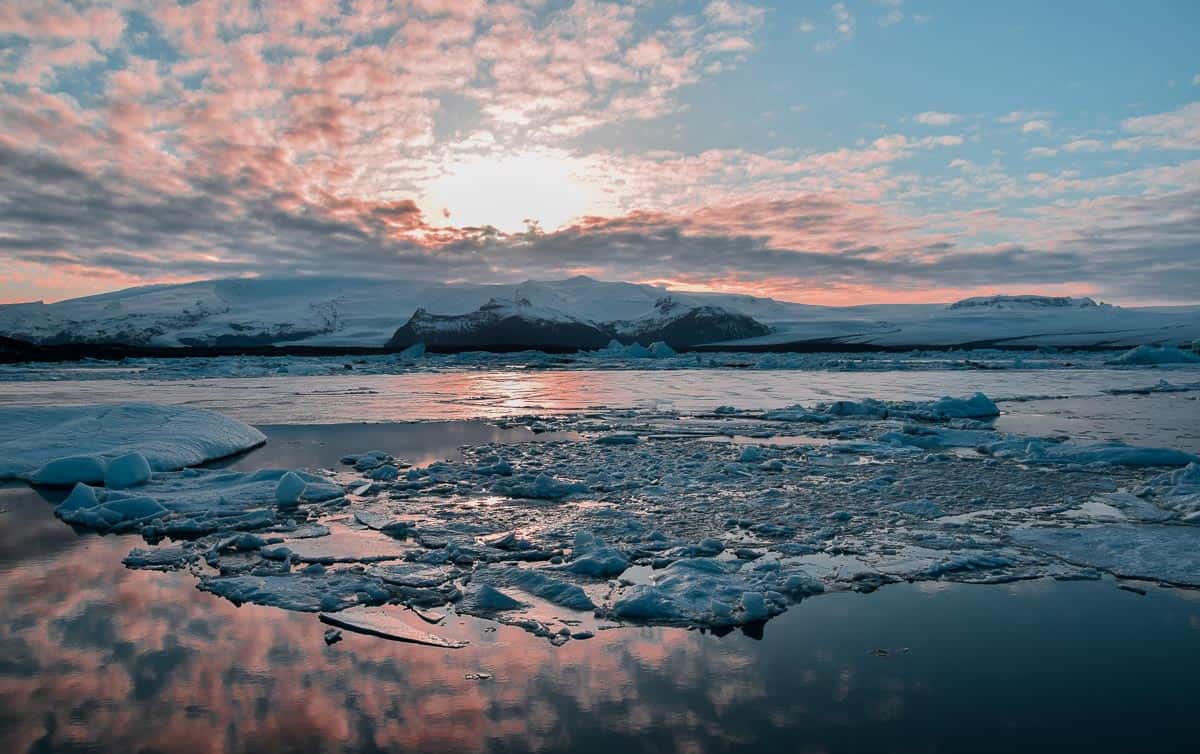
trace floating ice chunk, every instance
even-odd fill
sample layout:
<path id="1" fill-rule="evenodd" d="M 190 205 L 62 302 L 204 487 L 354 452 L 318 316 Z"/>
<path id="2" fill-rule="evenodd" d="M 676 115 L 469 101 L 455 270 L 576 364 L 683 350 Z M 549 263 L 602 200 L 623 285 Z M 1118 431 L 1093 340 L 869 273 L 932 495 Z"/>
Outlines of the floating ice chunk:
<path id="1" fill-rule="evenodd" d="M 159 518 L 168 511 L 151 497 L 103 489 L 96 489 L 81 483 L 76 485 L 71 494 L 55 509 L 55 513 L 65 521 L 81 526 L 102 531 L 121 530 Z"/>
<path id="2" fill-rule="evenodd" d="M 1014 564 L 1014 559 L 1005 553 L 972 550 L 950 553 L 918 547 L 906 547 L 895 556 L 876 565 L 878 572 L 911 580 L 934 580 L 948 576 L 955 580 L 976 580 L 965 575 L 981 571 L 991 571 L 1008 568 Z"/>
<path id="3" fill-rule="evenodd" d="M 891 431 L 880 436 L 878 441 L 921 448 L 927 450 L 950 447 L 973 447 L 995 440 L 997 434 L 991 430 L 957 429 L 916 424 L 906 424 L 901 431 Z"/>
<path id="4" fill-rule="evenodd" d="M 95 456 L 69 456 L 50 461 L 35 471 L 28 479 L 35 484 L 54 486 L 66 486 L 78 482 L 103 483 L 107 465 L 103 459 Z"/>
<path id="5" fill-rule="evenodd" d="M 369 471 L 393 460 L 393 456 L 384 451 L 376 450 L 360 454 L 353 454 L 345 456 L 341 459 L 342 463 L 354 466 L 357 471 Z"/>
<path id="6" fill-rule="evenodd" d="M 825 407 L 826 412 L 834 416 L 868 418 L 913 418 L 931 421 L 944 421 L 948 419 L 986 419 L 998 416 L 999 411 L 995 403 L 985 395 L 978 392 L 964 399 L 946 396 L 932 402 L 886 402 L 868 398 L 861 401 L 837 401 Z"/>
<path id="7" fill-rule="evenodd" d="M 1122 577 L 1152 580 L 1188 586 L 1200 586 L 1200 537 L 1194 527 L 1144 524 L 1114 524 L 1109 525 L 1069 528 L 1031 527 L 1015 529 L 1011 534 L 1015 542 L 1050 553 L 1071 562 L 1101 569 Z"/>
<path id="8" fill-rule="evenodd" d="M 754 592 L 743 592 L 741 600 L 741 604 L 743 613 L 742 618 L 745 622 L 752 622 L 764 620 L 771 616 L 767 606 L 767 602 L 762 593 Z"/>
<path id="9" fill-rule="evenodd" d="M 766 592 L 775 590 L 779 575 L 769 568 L 742 574 L 735 565 L 711 558 L 694 558 L 677 560 L 653 576 L 654 585 L 636 584 L 624 588 L 612 604 L 611 615 L 619 619 L 671 624 L 693 623 L 717 627 L 731 626 L 760 621 L 783 612 L 784 606 L 768 599 Z"/>
<path id="10" fill-rule="evenodd" d="M 636 434 L 628 432 L 617 432 L 597 437 L 595 441 L 599 444 L 610 445 L 628 445 L 637 444 L 639 438 Z"/>
<path id="11" fill-rule="evenodd" d="M 398 519 L 391 515 L 372 510 L 355 510 L 354 515 L 355 520 L 368 528 L 393 536 L 403 536 L 411 531 L 413 524 L 408 520 Z"/>
<path id="12" fill-rule="evenodd" d="M 182 568 L 195 561 L 199 558 L 199 554 L 194 550 L 186 546 L 177 545 L 171 546 L 148 548 L 134 548 L 123 560 L 123 564 L 130 568 L 154 570 L 174 570 Z"/>
<path id="13" fill-rule="evenodd" d="M 1014 438 L 983 445 L 982 451 L 997 457 L 1052 464 L 1102 464 L 1132 466 L 1185 466 L 1190 463 L 1200 462 L 1200 457 L 1190 453 L 1173 449 L 1133 446 L 1114 441 L 1091 444 L 1083 444 L 1071 442 L 1053 443 L 1038 439 Z"/>
<path id="14" fill-rule="evenodd" d="M 738 461 L 742 463 L 748 463 L 759 462 L 765 458 L 765 452 L 761 447 L 754 445 L 746 445 L 742 450 L 739 456 Z"/>
<path id="15" fill-rule="evenodd" d="M 587 486 L 581 483 L 567 482 L 555 478 L 545 473 L 541 473 L 534 477 L 527 475 L 509 480 L 503 480 L 496 482 L 493 486 L 493 491 L 510 497 L 534 499 L 559 500 L 573 494 L 587 491 Z"/>
<path id="16" fill-rule="evenodd" d="M 353 609 L 335 614 L 322 612 L 318 617 L 323 623 L 354 632 L 387 639 L 442 648 L 455 649 L 467 646 L 468 642 L 448 639 L 416 628 L 383 610 Z"/>
<path id="17" fill-rule="evenodd" d="M 21 478 L 40 484 L 68 486 L 77 482 L 98 483 L 103 481 L 108 463 L 115 458 L 136 452 L 144 458 L 153 471 L 169 471 L 196 465 L 255 447 L 265 442 L 265 436 L 254 428 L 218 413 L 197 408 L 136 404 L 66 407 L 0 407 L 0 478 Z"/>
<path id="18" fill-rule="evenodd" d="M 474 467 L 474 472 L 481 475 L 498 476 L 511 476 L 513 473 L 513 467 L 508 460 L 495 456 L 490 456 Z"/>
<path id="19" fill-rule="evenodd" d="M 922 518 L 935 518 L 946 514 L 944 509 L 936 503 L 927 499 L 920 499 L 895 503 L 887 506 L 888 509 L 914 516 Z"/>
<path id="20" fill-rule="evenodd" d="M 1192 462 L 1183 468 L 1161 474 L 1152 479 L 1142 493 L 1153 497 L 1159 505 L 1185 517 L 1190 520 L 1200 515 L 1200 463 Z"/>
<path id="21" fill-rule="evenodd" d="M 656 358 L 662 358 L 676 355 L 677 352 L 667 344 L 661 341 L 656 341 L 649 346 L 648 350 L 651 355 Z"/>
<path id="22" fill-rule="evenodd" d="M 477 569 L 472 578 L 472 582 L 479 582 L 494 586 L 515 588 L 534 596 L 569 609 L 583 611 L 595 609 L 595 605 L 581 587 L 554 577 L 539 569 L 518 567 L 492 567 Z"/>
<path id="23" fill-rule="evenodd" d="M 378 481 L 393 481 L 399 478 L 400 474 L 400 469 L 391 463 L 387 463 L 371 470 L 367 472 L 366 476 L 370 479 Z"/>
<path id="24" fill-rule="evenodd" d="M 832 419 L 830 415 L 808 410 L 798 404 L 771 410 L 764 413 L 764 419 L 769 421 L 786 422 L 829 423 Z"/>
<path id="25" fill-rule="evenodd" d="M 71 523 L 102 531 L 135 529 L 147 535 L 153 533 L 184 537 L 193 537 L 217 531 L 241 531 L 264 527 L 274 522 L 274 513 L 267 509 L 277 503 L 276 491 L 282 476 L 293 473 L 305 482 L 299 502 L 320 502 L 341 497 L 341 488 L 325 479 L 302 471 L 264 470 L 248 473 L 227 471 L 189 470 L 156 474 L 152 480 L 138 488 L 137 493 L 78 485 L 67 499 L 54 510 L 57 516 Z"/>
<path id="26" fill-rule="evenodd" d="M 1116 512 L 1118 516 L 1110 517 L 1110 520 L 1124 520 L 1131 519 L 1136 521 L 1153 522 L 1159 522 L 1168 520 L 1174 517 L 1172 511 L 1162 509 L 1148 500 L 1127 492 L 1102 493 L 1096 500 L 1089 501 L 1081 507 L 1084 512 L 1094 514 L 1102 511 L 1101 506 Z"/>
<path id="27" fill-rule="evenodd" d="M 890 410 L 888 404 L 875 399 L 868 398 L 861 401 L 840 400 L 828 405 L 826 412 L 834 416 L 887 418 Z"/>
<path id="28" fill-rule="evenodd" d="M 303 495 L 307 483 L 296 473 L 289 471 L 281 476 L 275 488 L 275 500 L 282 506 L 293 506 L 299 503 Z"/>
<path id="29" fill-rule="evenodd" d="M 932 403 L 929 408 L 937 416 L 947 418 L 989 418 L 999 416 L 1000 412 L 995 403 L 987 396 L 979 391 L 967 398 L 961 398 L 943 397 Z"/>
<path id="30" fill-rule="evenodd" d="M 376 576 L 386 583 L 405 587 L 425 589 L 441 587 L 454 578 L 456 572 L 453 568 L 445 566 L 433 566 L 420 563 L 397 563 L 371 566 L 367 572 Z"/>
<path id="31" fill-rule="evenodd" d="M 424 343 L 417 343 L 406 348 L 397 354 L 398 358 L 408 360 L 421 358 L 426 352 L 426 348 Z"/>
<path id="32" fill-rule="evenodd" d="M 1147 345 L 1140 345 L 1111 360 L 1109 363 L 1121 365 L 1150 365 L 1173 364 L 1191 364 L 1200 363 L 1200 355 L 1182 350 L 1173 346 L 1165 346 L 1159 347 Z"/>
<path id="33" fill-rule="evenodd" d="M 620 575 L 629 565 L 628 559 L 620 551 L 605 544 L 603 540 L 587 530 L 575 534 L 571 563 L 566 567 L 572 572 L 593 577 L 604 578 Z"/>
<path id="34" fill-rule="evenodd" d="M 462 604 L 463 610 L 473 614 L 486 614 L 496 612 L 521 609 L 527 605 L 489 584 L 483 583 L 472 583 L 467 589 Z"/>
<path id="35" fill-rule="evenodd" d="M 625 357 L 632 358 L 651 358 L 653 355 L 649 349 L 637 343 L 633 343 L 627 346 L 623 346 L 620 350 Z M 620 343 L 614 340 L 609 344 L 610 349 L 613 343 Z"/>
<path id="36" fill-rule="evenodd" d="M 104 476 L 104 485 L 111 489 L 123 489 L 146 483 L 151 479 L 152 471 L 146 458 L 139 453 L 133 452 L 115 458 L 108 462 Z"/>
<path id="37" fill-rule="evenodd" d="M 200 589 L 223 597 L 237 604 L 251 603 L 305 612 L 335 611 L 356 605 L 376 605 L 385 603 L 392 595 L 378 579 L 348 571 L 330 571 L 315 568 L 310 572 L 306 570 L 297 573 L 269 575 L 218 575 L 202 577 L 199 584 Z"/>

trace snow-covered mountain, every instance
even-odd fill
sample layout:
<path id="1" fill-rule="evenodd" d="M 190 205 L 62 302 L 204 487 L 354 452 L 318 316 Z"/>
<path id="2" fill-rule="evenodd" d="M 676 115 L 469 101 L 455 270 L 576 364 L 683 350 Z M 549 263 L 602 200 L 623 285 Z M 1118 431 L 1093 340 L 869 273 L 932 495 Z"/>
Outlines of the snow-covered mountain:
<path id="1" fill-rule="evenodd" d="M 113 343 L 159 347 L 204 346 L 246 347 L 259 345 L 374 346 L 445 342 L 447 348 L 512 347 L 593 348 L 615 337 L 625 342 L 661 340 L 682 348 L 715 343 L 729 348 L 780 349 L 821 347 L 941 347 L 965 345 L 1130 346 L 1142 344 L 1188 345 L 1200 337 L 1200 306 L 1129 308 L 1098 304 L 1090 299 L 1034 296 L 983 296 L 949 304 L 822 307 L 743 295 L 670 291 L 659 286 L 578 278 L 499 285 L 450 284 L 376 279 L 298 278 L 221 279 L 185 284 L 142 287 L 60 302 L 0 305 L 0 335 L 37 343 Z"/>

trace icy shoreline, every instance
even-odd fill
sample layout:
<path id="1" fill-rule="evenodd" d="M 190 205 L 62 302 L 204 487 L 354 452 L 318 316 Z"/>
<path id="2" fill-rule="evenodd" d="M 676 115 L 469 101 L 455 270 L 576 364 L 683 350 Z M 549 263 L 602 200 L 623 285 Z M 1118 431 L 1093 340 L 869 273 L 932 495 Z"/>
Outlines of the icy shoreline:
<path id="1" fill-rule="evenodd" d="M 871 591 L 889 583 L 932 580 L 996 583 L 1035 578 L 1092 579 L 1105 572 L 1186 585 L 1200 584 L 1200 556 L 1185 543 L 1200 542 L 1200 530 L 1192 526 L 1200 510 L 1199 458 L 1179 451 L 1003 435 L 992 427 L 996 406 L 984 396 L 923 402 L 844 401 L 755 412 L 729 407 L 699 415 L 640 410 L 530 419 L 538 428 L 576 432 L 583 440 L 492 444 L 464 448 L 462 460 L 413 467 L 383 451 L 348 456 L 342 468 L 317 472 L 192 470 L 160 474 L 126 491 L 79 486 L 57 511 L 64 520 L 93 530 L 140 533 L 152 546 L 133 550 L 125 562 L 133 568 L 190 569 L 203 589 L 233 600 L 315 612 L 391 603 L 471 614 L 515 625 L 559 644 L 626 623 L 724 628 L 766 620 L 806 597 L 837 590 Z M 1177 555 L 1168 562 L 1153 554 L 1164 546 Z"/>
<path id="2" fill-rule="evenodd" d="M 325 356 L 279 355 L 203 356 L 167 358 L 131 357 L 115 361 L 84 359 L 76 361 L 0 364 L 0 382 L 79 380 L 174 380 L 208 378 L 254 378 L 282 376 L 382 375 L 473 371 L 482 369 L 553 370 L 786 370 L 857 372 L 911 370 L 1008 371 L 1110 368 L 1136 370 L 1151 367 L 1166 373 L 1195 373 L 1200 367 L 1200 356 L 1176 349 L 1139 347 L 1128 351 L 1085 351 L 1048 348 L 1020 350 L 975 349 L 971 350 L 940 349 L 897 352 L 839 352 L 835 350 L 809 353 L 763 352 L 702 352 L 678 353 L 668 348 L 656 350 L 635 346 L 556 355 L 533 350 L 504 353 L 469 351 L 453 354 L 434 354 L 417 347 L 398 354 Z"/>

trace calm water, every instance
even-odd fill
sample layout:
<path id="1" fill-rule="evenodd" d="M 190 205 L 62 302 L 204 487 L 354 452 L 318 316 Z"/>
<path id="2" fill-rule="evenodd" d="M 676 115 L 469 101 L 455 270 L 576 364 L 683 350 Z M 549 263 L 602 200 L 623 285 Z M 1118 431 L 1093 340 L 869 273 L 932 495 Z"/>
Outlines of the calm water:
<path id="1" fill-rule="evenodd" d="M 649 371 L 545 371 L 515 370 L 310 377 L 228 378 L 185 381 L 104 380 L 0 383 L 0 405 L 66 405 L 139 400 L 211 408 L 256 425 L 333 425 L 358 423 L 489 419 L 524 414 L 559 414 L 601 408 L 655 408 L 694 412 L 726 405 L 757 409 L 844 399 L 926 400 L 981 391 L 1000 401 L 1005 414 L 996 423 L 1003 431 L 1038 435 L 1065 434 L 1091 440 L 1118 439 L 1135 444 L 1168 446 L 1200 453 L 1200 391 L 1145 395 L 1108 395 L 1104 390 L 1146 388 L 1165 378 L 1176 384 L 1200 384 L 1200 367 L 1165 370 L 1078 369 L 1070 370 L 832 372 L 707 370 Z M 1026 400 L 1031 396 L 1061 396 L 1054 400 Z"/>
<path id="2" fill-rule="evenodd" d="M 444 373 L 173 380 L 111 380 L 0 382 L 0 404 L 61 405 L 138 400 L 212 408 L 254 424 L 331 424 L 367 421 L 396 421 L 492 418 L 524 413 L 565 413 L 597 408 L 672 408 L 686 412 L 706 410 L 725 404 L 751 409 L 843 399 L 923 400 L 982 391 L 997 400 L 1034 396 L 1101 396 L 1105 390 L 1148 387 L 1164 379 L 1176 384 L 1200 385 L 1200 368 L 1122 370 L 1112 369 L 970 371 L 949 370 L 865 372 L 777 370 L 756 371 L 696 369 L 670 371 L 554 370 L 497 369 Z"/>
<path id="3" fill-rule="evenodd" d="M 1200 592 L 1149 587 L 1145 597 L 1117 589 L 1114 582 L 1028 582 L 1009 586 L 893 585 L 869 595 L 838 594 L 809 599 L 754 633 L 713 634 L 665 628 L 613 630 L 558 648 L 516 629 L 458 617 L 438 632 L 472 642 L 464 650 L 448 651 L 352 635 L 326 648 L 316 616 L 230 603 L 196 589 L 193 575 L 126 570 L 120 560 L 140 539 L 78 535 L 52 517 L 52 505 L 64 494 L 9 484 L 0 494 L 0 751 L 129 751 L 718 752 L 1194 751 L 1200 730 L 1193 706 L 1200 688 Z M 307 415 L 329 421 L 494 415 L 495 401 L 511 396 L 509 411 L 664 400 L 685 409 L 703 404 L 770 405 L 860 395 L 916 398 L 998 387 L 978 383 L 979 374 L 941 373 L 836 376 L 799 373 L 723 376 L 618 374 L 611 384 L 542 373 L 508 387 L 494 374 L 420 389 L 388 377 L 275 381 L 227 380 L 218 385 L 87 383 L 82 393 L 63 383 L 4 390 L 0 400 L 87 401 L 137 398 L 175 402 L 193 400 L 266 424 L 267 446 L 222 463 L 239 468 L 333 464 L 343 453 L 379 447 L 418 462 L 453 455 L 461 444 L 529 439 L 527 430 L 502 430 L 480 421 L 302 426 Z M 1071 394 L 1079 399 L 1006 403 L 1004 421 L 1023 428 L 1196 447 L 1197 394 L 1097 397 L 1098 378 L 1082 383 L 1059 374 L 1012 386 L 1006 394 Z M 1133 385 L 1153 384 L 1152 373 L 1127 378 Z M 466 680 L 477 671 L 492 674 L 488 680 Z"/>
<path id="4" fill-rule="evenodd" d="M 558 649 L 517 629 L 468 620 L 441 631 L 473 642 L 466 650 L 446 651 L 347 634 L 343 642 L 326 648 L 316 616 L 253 606 L 238 607 L 195 589 L 191 575 L 125 570 L 119 562 L 134 542 L 124 537 L 77 536 L 50 515 L 51 502 L 25 487 L 0 488 L 0 599 L 7 609 L 0 631 L 0 745 L 3 751 L 499 751 L 1013 751 L 1193 751 L 1199 728 L 1193 704 L 1200 687 L 1200 594 L 1151 587 L 1145 597 L 1118 590 L 1111 582 L 1067 583 L 1043 581 L 1000 587 L 931 584 L 889 586 L 871 595 L 839 594 L 810 599 L 767 625 L 761 639 L 738 632 L 720 637 L 677 629 L 611 630 Z M 466 680 L 465 673 L 492 673 L 490 680 Z"/>

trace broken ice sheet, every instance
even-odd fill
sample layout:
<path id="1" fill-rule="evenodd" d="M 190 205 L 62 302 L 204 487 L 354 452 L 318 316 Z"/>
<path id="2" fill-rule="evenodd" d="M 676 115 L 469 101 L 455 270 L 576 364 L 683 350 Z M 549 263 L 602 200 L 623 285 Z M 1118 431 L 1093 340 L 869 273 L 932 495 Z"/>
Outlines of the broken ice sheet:
<path id="1" fill-rule="evenodd" d="M 1197 514 L 1197 464 L 1172 470 L 1143 464 L 1185 464 L 1190 456 L 1173 451 L 1006 435 L 990 425 L 994 403 L 976 396 L 920 403 L 865 401 L 757 412 L 734 409 L 702 416 L 653 409 L 525 419 L 526 424 L 572 433 L 572 440 L 464 447 L 460 458 L 403 470 L 383 450 L 357 454 L 333 477 L 298 471 L 160 474 L 147 484 L 123 492 L 85 487 L 63 512 L 95 528 L 185 539 L 131 552 L 127 564 L 143 568 L 191 568 L 199 572 L 203 589 L 233 600 L 325 613 L 385 605 L 477 616 L 521 628 L 557 644 L 586 637 L 611 622 L 721 628 L 761 623 L 807 597 L 838 590 L 870 591 L 898 581 L 948 580 L 989 584 L 1036 577 L 1095 578 L 1098 570 L 1191 585 L 1200 566 L 1187 552 L 1200 530 L 1186 524 Z M 340 495 L 369 484 L 369 496 Z M 1154 556 L 1156 547 L 1172 554 L 1173 561 Z M 429 627 L 417 613 L 397 613 Z M 637 442 L 595 440 L 636 436 Z"/>

